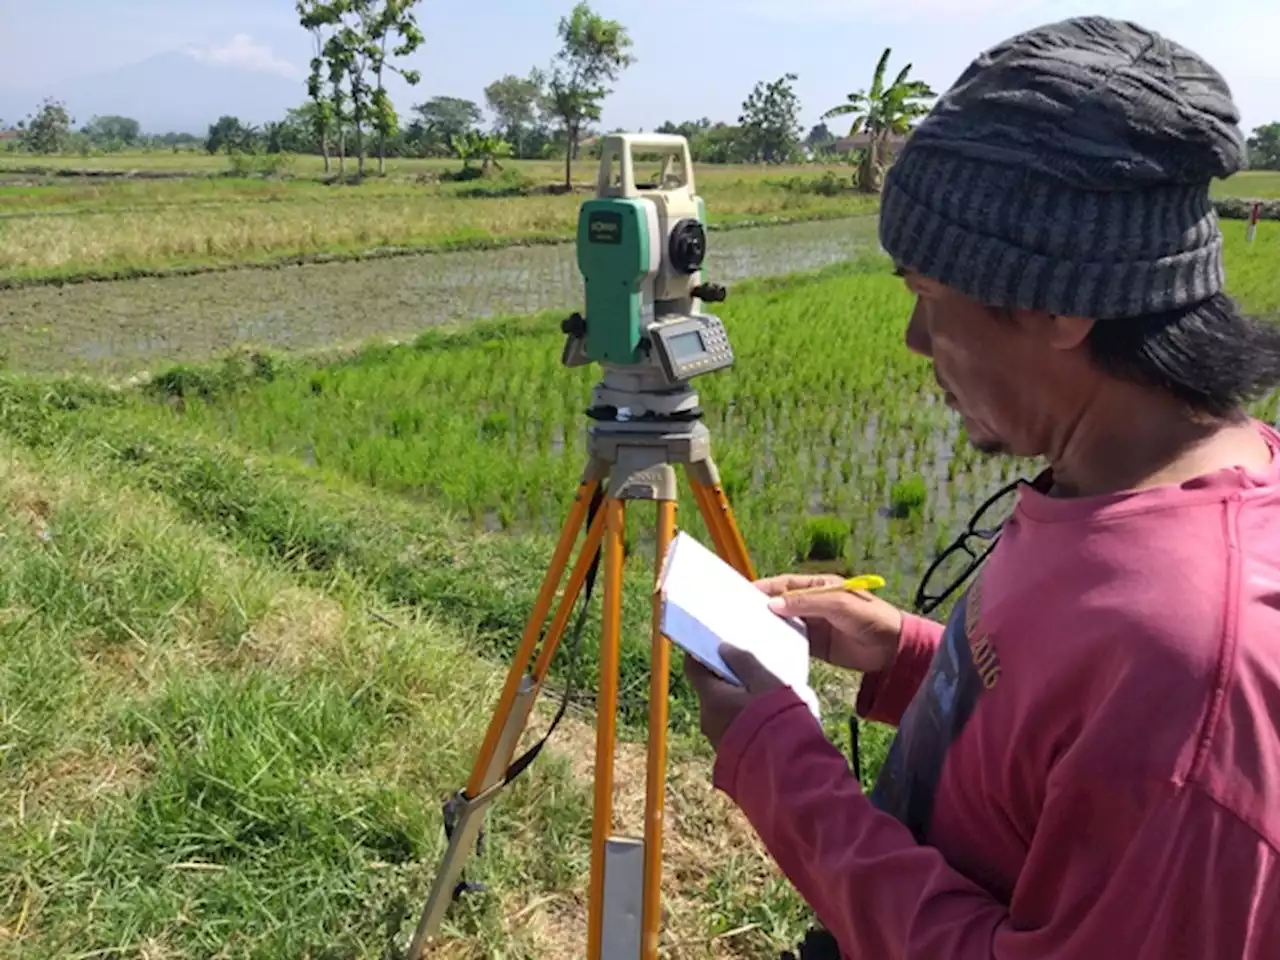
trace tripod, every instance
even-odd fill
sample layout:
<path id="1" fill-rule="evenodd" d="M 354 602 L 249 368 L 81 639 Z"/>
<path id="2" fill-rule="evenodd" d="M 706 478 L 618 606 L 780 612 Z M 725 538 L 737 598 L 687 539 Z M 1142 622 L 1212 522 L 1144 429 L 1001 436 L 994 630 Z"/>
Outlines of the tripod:
<path id="1" fill-rule="evenodd" d="M 747 578 L 756 576 L 710 451 L 710 432 L 702 422 L 696 394 L 686 386 L 656 391 L 644 377 L 612 370 L 595 390 L 594 424 L 588 434 L 588 461 L 465 789 L 453 800 L 456 816 L 444 858 L 407 957 L 419 960 L 427 940 L 435 934 L 459 886 L 465 859 L 480 838 L 484 809 L 533 758 L 530 754 L 512 767 L 512 758 L 580 592 L 593 573 L 603 546 L 604 584 L 600 647 L 587 942 L 587 960 L 656 960 L 660 925 L 663 825 L 666 777 L 670 644 L 660 631 L 659 598 L 654 595 L 643 840 L 612 835 L 613 767 L 618 699 L 625 515 L 628 501 L 653 501 L 656 506 L 656 578 L 677 527 L 677 464 L 683 467 L 717 554 Z M 539 649 L 539 636 L 583 526 L 588 533 Z"/>

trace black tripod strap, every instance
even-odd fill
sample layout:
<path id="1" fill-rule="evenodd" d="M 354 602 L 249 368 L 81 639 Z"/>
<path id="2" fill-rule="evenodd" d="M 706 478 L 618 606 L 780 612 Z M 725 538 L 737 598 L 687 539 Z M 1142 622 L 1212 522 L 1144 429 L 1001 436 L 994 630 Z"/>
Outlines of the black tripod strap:
<path id="1" fill-rule="evenodd" d="M 581 638 L 601 558 L 601 549 L 597 547 L 586 576 L 581 606 L 573 629 L 571 666 L 564 694 L 557 712 L 546 732 L 540 740 L 510 765 L 502 783 L 504 789 L 531 766 L 548 742 L 565 715 L 577 686 L 578 660 Z M 597 487 L 588 511 L 585 526 L 589 530 L 604 499 L 603 487 Z"/>
<path id="2" fill-rule="evenodd" d="M 504 789 L 529 768 L 541 752 L 565 715 L 576 686 L 577 661 L 582 631 L 598 571 L 601 551 L 597 548 L 585 580 L 582 604 L 574 627 L 572 659 L 569 679 L 558 711 L 547 731 L 538 742 L 510 765 L 501 783 L 490 789 L 499 790 Z M 476 798 L 468 798 L 463 790 L 444 805 L 445 833 L 450 840 L 461 812 L 468 802 Z M 585 526 L 589 530 L 603 501 L 602 488 L 597 488 L 589 508 Z M 484 890 L 484 886 L 461 879 L 452 893 L 455 900 L 464 892 Z M 478 854 L 483 843 L 483 830 L 477 840 Z"/>

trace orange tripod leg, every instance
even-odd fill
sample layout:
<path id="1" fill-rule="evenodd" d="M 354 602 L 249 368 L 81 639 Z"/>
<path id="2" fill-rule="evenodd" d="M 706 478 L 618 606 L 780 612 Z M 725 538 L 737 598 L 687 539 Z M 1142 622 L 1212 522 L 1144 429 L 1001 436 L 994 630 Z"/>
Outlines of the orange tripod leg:
<path id="1" fill-rule="evenodd" d="M 710 489 L 691 480 L 690 486 L 699 512 L 703 517 L 712 541 L 712 547 L 719 556 L 727 562 L 731 554 L 731 546 L 725 541 L 723 528 L 713 515 L 716 511 L 713 503 L 710 499 Z"/>
<path id="2" fill-rule="evenodd" d="M 523 677 L 541 634 L 541 630 L 561 581 L 574 545 L 583 525 L 599 480 L 585 480 L 580 485 L 556 547 L 505 682 L 467 786 L 468 795 L 475 797 L 485 788 L 485 777 L 493 758 Z"/>
<path id="3" fill-rule="evenodd" d="M 656 594 L 653 601 L 652 640 L 644 841 L 644 889 L 642 920 L 642 960 L 657 960 L 660 935 L 662 862 L 667 752 L 670 644 L 661 630 L 661 600 Z M 675 501 L 662 500 L 657 503 L 656 555 L 655 578 L 660 575 L 664 558 L 675 535 L 677 508 Z"/>
<path id="4" fill-rule="evenodd" d="M 594 469 L 587 473 L 579 487 L 514 658 L 462 800 L 464 804 L 450 836 L 450 842 L 424 908 L 408 952 L 408 960 L 420 960 L 428 940 L 436 934 L 454 895 L 454 886 L 461 876 L 468 852 L 474 847 L 482 828 L 484 809 L 500 788 L 550 658 L 545 647 L 554 649 L 560 633 L 551 633 L 538 662 L 540 672 L 536 677 L 525 674 L 575 543 L 601 480 L 592 476 Z M 595 548 L 603 534 L 603 517 L 596 518 L 555 618 L 560 632 L 583 584 Z"/>
<path id="5" fill-rule="evenodd" d="M 717 550 L 725 561 L 734 567 L 746 578 L 753 581 L 759 578 L 750 559 L 746 544 L 735 519 L 732 508 L 722 487 L 718 484 L 708 486 L 699 482 L 698 477 L 690 476 L 690 482 Z"/>
<path id="6" fill-rule="evenodd" d="M 531 672 L 536 684 L 535 698 L 540 691 L 560 642 L 563 636 L 573 609 L 584 585 L 591 565 L 605 535 L 607 516 L 602 509 L 593 520 L 580 554 L 567 582 L 559 605 L 545 636 L 537 659 Z"/>
<path id="7" fill-rule="evenodd" d="M 606 845 L 612 829 L 614 752 L 616 733 L 616 717 L 619 689 L 619 655 L 623 578 L 625 507 L 623 501 L 609 497 L 604 502 L 603 511 L 606 518 L 604 553 L 604 587 L 599 659 L 599 688 L 597 698 L 597 737 L 595 758 L 592 845 L 588 916 L 588 960 L 604 960 L 602 953 Z"/>

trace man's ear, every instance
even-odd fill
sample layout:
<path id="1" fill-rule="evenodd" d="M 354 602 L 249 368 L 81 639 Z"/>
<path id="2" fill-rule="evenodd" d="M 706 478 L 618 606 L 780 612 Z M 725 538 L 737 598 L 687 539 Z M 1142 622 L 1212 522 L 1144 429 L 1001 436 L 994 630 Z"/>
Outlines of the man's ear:
<path id="1" fill-rule="evenodd" d="M 1096 321 L 1090 318 L 1054 315 L 1050 319 L 1050 324 L 1048 341 L 1051 347 L 1058 350 L 1073 350 L 1079 348 L 1088 336 Z"/>

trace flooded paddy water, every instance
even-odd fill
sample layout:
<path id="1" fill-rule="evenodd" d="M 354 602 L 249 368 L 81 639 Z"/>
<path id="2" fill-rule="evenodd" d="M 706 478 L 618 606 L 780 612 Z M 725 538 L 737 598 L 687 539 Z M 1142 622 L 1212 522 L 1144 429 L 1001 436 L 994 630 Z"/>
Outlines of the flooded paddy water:
<path id="1" fill-rule="evenodd" d="M 548 309 L 574 309 L 581 301 L 581 284 L 572 243 L 481 251 L 434 253 L 343 262 L 0 291 L 0 327 L 10 368 L 43 372 L 74 371 L 120 376 L 179 362 L 198 361 L 242 345 L 289 350 L 315 349 L 377 337 L 408 338 L 431 325 L 499 314 L 526 314 Z M 817 268 L 845 259 L 876 243 L 876 217 L 714 231 L 709 242 L 707 277 L 723 283 Z"/>

